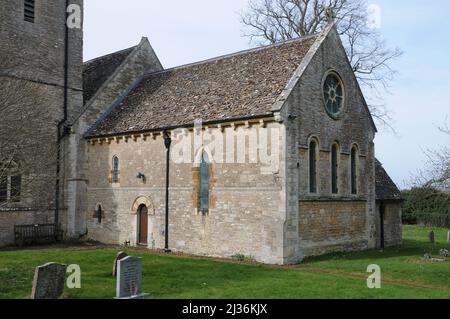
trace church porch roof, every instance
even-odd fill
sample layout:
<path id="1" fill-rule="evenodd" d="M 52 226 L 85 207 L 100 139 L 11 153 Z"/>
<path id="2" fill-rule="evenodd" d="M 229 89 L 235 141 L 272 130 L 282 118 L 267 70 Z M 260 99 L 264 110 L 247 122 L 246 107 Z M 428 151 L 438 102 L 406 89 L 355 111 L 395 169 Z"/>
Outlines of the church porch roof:
<path id="1" fill-rule="evenodd" d="M 401 201 L 402 199 L 401 192 L 385 170 L 380 161 L 376 160 L 375 167 L 376 191 L 376 199 L 379 201 Z"/>

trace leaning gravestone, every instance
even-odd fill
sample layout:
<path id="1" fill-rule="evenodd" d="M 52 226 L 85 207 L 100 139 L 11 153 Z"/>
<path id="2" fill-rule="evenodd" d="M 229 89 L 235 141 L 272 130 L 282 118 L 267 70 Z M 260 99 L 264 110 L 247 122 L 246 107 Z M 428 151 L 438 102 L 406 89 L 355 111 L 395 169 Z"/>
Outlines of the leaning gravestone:
<path id="1" fill-rule="evenodd" d="M 118 260 L 117 272 L 116 291 L 116 299 L 137 299 L 142 298 L 149 294 L 143 294 L 141 290 L 142 278 L 142 261 L 140 257 L 129 256 L 122 259 Z"/>
<path id="2" fill-rule="evenodd" d="M 118 261 L 128 256 L 128 254 L 122 251 L 118 253 L 114 261 L 113 270 L 112 274 L 115 278 L 117 275 L 117 267 Z"/>
<path id="3" fill-rule="evenodd" d="M 56 263 L 48 263 L 41 266 L 36 267 L 33 283 L 31 299 L 58 299 L 62 294 L 64 289 L 65 279 L 66 270 L 67 266 L 62 264 Z"/>

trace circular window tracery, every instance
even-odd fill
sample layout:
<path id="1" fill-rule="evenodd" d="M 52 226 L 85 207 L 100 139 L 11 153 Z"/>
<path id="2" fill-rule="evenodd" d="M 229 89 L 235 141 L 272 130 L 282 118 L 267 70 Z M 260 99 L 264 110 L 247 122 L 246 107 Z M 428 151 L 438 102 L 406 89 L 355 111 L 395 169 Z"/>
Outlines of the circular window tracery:
<path id="1" fill-rule="evenodd" d="M 323 96 L 326 110 L 329 115 L 334 118 L 338 118 L 341 113 L 343 109 L 345 96 L 343 83 L 341 79 L 337 73 L 332 71 L 327 74 L 324 80 L 323 87 Z"/>

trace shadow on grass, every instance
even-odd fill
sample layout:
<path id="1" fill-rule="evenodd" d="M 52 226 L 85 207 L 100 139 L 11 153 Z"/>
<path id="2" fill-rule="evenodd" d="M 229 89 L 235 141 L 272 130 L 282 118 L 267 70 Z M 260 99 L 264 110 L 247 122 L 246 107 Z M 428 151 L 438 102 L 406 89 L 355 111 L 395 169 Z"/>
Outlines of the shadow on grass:
<path id="1" fill-rule="evenodd" d="M 319 262 L 337 260 L 355 260 L 395 258 L 408 257 L 422 257 L 426 254 L 429 254 L 433 256 L 439 256 L 439 250 L 443 248 L 450 249 L 450 243 L 425 243 L 419 240 L 405 239 L 401 246 L 389 247 L 383 250 L 375 249 L 358 252 L 337 252 L 315 257 L 307 257 L 302 264 L 310 265 Z"/>

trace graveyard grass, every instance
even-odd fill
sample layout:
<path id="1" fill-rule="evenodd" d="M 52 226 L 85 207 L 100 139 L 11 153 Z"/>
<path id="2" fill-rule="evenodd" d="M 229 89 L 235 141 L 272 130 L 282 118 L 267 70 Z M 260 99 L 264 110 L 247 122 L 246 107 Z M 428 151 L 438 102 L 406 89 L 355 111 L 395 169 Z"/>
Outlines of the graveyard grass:
<path id="1" fill-rule="evenodd" d="M 149 252 L 129 249 L 128 254 L 143 257 L 143 291 L 152 294 L 152 298 L 188 298 L 192 299 L 207 298 L 335 298 L 450 298 L 450 262 L 432 262 L 422 259 L 425 252 L 437 257 L 441 248 L 450 249 L 450 244 L 446 242 L 447 229 L 434 229 L 436 233 L 436 244 L 428 243 L 428 233 L 431 229 L 417 226 L 404 226 L 404 243 L 402 247 L 389 248 L 381 252 L 376 250 L 363 252 L 334 254 L 310 259 L 300 265 L 285 267 L 261 265 L 249 262 L 237 262 L 181 256 L 171 256 Z M 81 289 L 71 289 L 65 288 L 63 298 L 103 298 L 112 299 L 115 295 L 115 279 L 111 274 L 114 259 L 120 248 L 86 249 L 75 247 L 53 249 L 0 250 L 0 298 L 30 298 L 34 268 L 50 261 L 68 264 L 79 264 L 81 268 Z M 369 275 L 366 271 L 369 264 L 379 264 L 382 272 L 382 289 L 367 289 L 366 280 Z"/>

